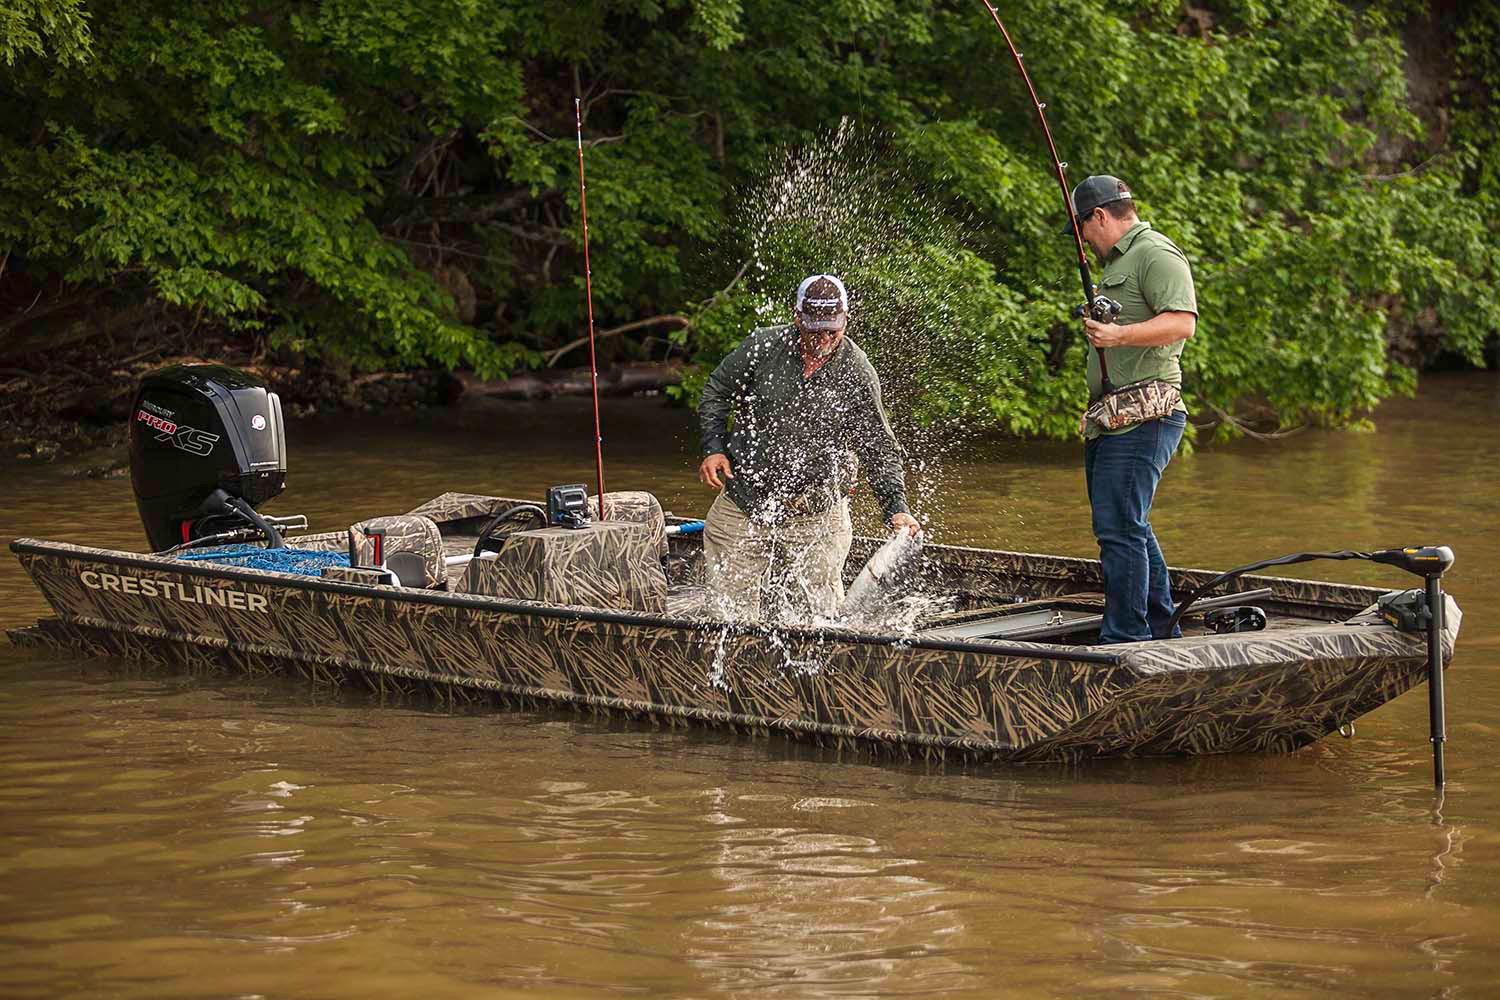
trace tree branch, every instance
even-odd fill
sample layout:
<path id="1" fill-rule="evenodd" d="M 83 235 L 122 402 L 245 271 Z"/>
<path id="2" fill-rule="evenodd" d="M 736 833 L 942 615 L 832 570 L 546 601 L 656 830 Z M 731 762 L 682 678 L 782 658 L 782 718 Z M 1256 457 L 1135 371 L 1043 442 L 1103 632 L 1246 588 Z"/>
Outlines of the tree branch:
<path id="1" fill-rule="evenodd" d="M 1388 174 L 1367 175 L 1362 179 L 1368 182 L 1386 182 L 1409 176 L 1413 176 L 1423 172 L 1432 165 L 1446 158 L 1446 152 L 1440 152 L 1425 160 L 1404 170 Z"/>
<path id="2" fill-rule="evenodd" d="M 650 326 L 670 324 L 680 328 L 692 329 L 694 321 L 689 317 L 678 314 L 662 314 L 622 325 L 608 330 L 596 333 L 596 340 L 604 337 L 617 335 Z M 751 264 L 751 260 L 747 259 L 727 284 L 708 298 L 698 303 L 698 309 L 706 309 L 725 297 L 742 278 Z M 547 367 L 553 367 L 560 358 L 573 350 L 589 342 L 586 336 L 571 342 L 556 350 L 548 356 Z"/>
<path id="3" fill-rule="evenodd" d="M 532 230 L 515 224 L 500 222 L 490 222 L 486 225 L 504 230 L 525 239 L 562 247 L 572 247 L 572 241 L 559 230 L 545 231 Z"/>
<path id="4" fill-rule="evenodd" d="M 497 198 L 481 199 L 451 197 L 424 199 L 414 207 L 408 206 L 410 210 L 381 226 L 384 231 L 424 223 L 442 223 L 475 224 L 488 222 L 495 217 L 521 207 L 533 199 L 528 189 L 519 189 Z"/>
<path id="5" fill-rule="evenodd" d="M 527 129 L 548 142 L 553 142 L 558 141 L 521 117 L 517 115 L 509 116 L 517 121 Z"/>
<path id="6" fill-rule="evenodd" d="M 1252 439 L 1265 441 L 1276 440 L 1296 435 L 1306 430 L 1308 425 L 1304 424 L 1293 428 L 1274 432 L 1263 432 L 1255 431 L 1242 421 L 1208 401 L 1204 400 L 1204 404 L 1223 422 L 1229 425 Z"/>
<path id="7" fill-rule="evenodd" d="M 679 328 L 690 328 L 693 324 L 690 318 L 677 314 L 663 314 L 627 323 L 595 334 L 596 341 L 607 337 L 614 336 L 650 326 L 670 324 Z M 553 367 L 560 358 L 575 349 L 588 343 L 589 337 L 583 337 L 575 340 L 555 350 L 547 359 L 547 367 Z"/>

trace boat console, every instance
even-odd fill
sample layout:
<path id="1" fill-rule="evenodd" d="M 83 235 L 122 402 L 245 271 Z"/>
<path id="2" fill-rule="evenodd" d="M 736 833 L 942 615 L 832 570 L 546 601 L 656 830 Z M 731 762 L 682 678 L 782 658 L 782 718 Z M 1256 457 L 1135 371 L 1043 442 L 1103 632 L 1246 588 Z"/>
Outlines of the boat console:
<path id="1" fill-rule="evenodd" d="M 605 521 L 594 520 L 579 528 L 553 526 L 509 533 L 498 551 L 469 559 L 455 590 L 485 596 L 538 601 L 551 604 L 576 605 L 665 613 L 667 582 L 649 526 L 627 520 Z"/>

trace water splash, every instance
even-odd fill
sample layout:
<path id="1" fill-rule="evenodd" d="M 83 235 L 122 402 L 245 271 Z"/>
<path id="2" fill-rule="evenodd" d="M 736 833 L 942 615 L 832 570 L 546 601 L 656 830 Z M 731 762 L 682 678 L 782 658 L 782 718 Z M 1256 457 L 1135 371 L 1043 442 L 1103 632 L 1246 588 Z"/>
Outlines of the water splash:
<path id="1" fill-rule="evenodd" d="M 829 273 L 842 277 L 851 296 L 848 336 L 868 354 L 880 377 L 885 406 L 904 452 L 908 503 L 921 521 L 940 531 L 945 517 L 937 499 L 953 479 L 948 458 L 972 436 L 970 423 L 944 418 L 932 387 L 942 385 L 948 406 L 967 384 L 966 374 L 994 361 L 995 348 L 963 329 L 960 282 L 985 266 L 971 250 L 963 219 L 954 215 L 950 195 L 925 184 L 892 137 L 872 132 L 847 119 L 810 142 L 773 152 L 759 181 L 745 190 L 721 250 L 746 263 L 736 314 L 754 326 L 790 322 L 794 289 L 808 274 Z M 937 591 L 931 566 L 926 564 L 905 589 L 856 621 L 808 612 L 809 581 L 795 572 L 767 572 L 759 582 L 763 613 L 751 616 L 731 601 L 709 598 L 704 616 L 725 623 L 708 677 L 713 687 L 726 688 L 730 636 L 771 625 L 770 637 L 757 645 L 781 657 L 783 671 L 800 676 L 820 671 L 821 663 L 803 641 L 791 642 L 781 626 L 810 625 L 911 637 L 926 619 L 955 607 L 955 598 Z M 874 503 L 863 488 L 856 493 L 855 518 L 864 533 L 884 535 Z M 807 459 L 805 455 L 783 455 L 777 460 L 790 468 Z"/>
<path id="2" fill-rule="evenodd" d="M 790 321 L 792 290 L 810 273 L 833 273 L 843 278 L 851 297 L 848 336 L 866 351 L 880 376 L 886 407 L 904 450 L 909 502 L 918 518 L 940 529 L 946 518 L 935 498 L 953 483 L 948 459 L 975 434 L 972 422 L 946 416 L 983 405 L 973 374 L 1006 363 L 1005 349 L 965 329 L 962 282 L 973 275 L 963 268 L 983 265 L 972 249 L 979 242 L 947 192 L 934 187 L 890 135 L 870 130 L 847 118 L 809 143 L 788 146 L 770 154 L 759 182 L 749 187 L 733 215 L 735 229 L 725 246 L 736 246 L 749 262 L 744 283 L 757 320 L 765 325 Z M 873 529 L 873 505 L 863 501 L 855 507 L 860 526 Z"/>

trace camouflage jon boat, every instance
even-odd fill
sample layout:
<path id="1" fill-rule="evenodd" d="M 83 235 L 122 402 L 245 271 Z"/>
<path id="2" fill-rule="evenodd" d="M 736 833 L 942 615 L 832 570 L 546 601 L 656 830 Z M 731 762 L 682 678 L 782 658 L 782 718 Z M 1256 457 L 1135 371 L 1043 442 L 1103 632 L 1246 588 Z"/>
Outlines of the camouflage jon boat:
<path id="1" fill-rule="evenodd" d="M 701 542 L 646 493 L 606 494 L 602 519 L 581 486 L 551 490 L 546 507 L 494 497 L 447 493 L 406 514 L 372 519 L 284 546 L 281 533 L 306 526 L 305 519 L 267 518 L 255 508 L 283 490 L 287 465 L 279 399 L 254 375 L 218 366 L 191 364 L 148 375 L 131 407 L 132 486 L 153 555 L 20 538 L 10 545 L 57 615 L 9 632 L 13 642 L 214 669 L 289 670 L 320 680 L 363 680 L 382 690 L 419 688 L 768 731 L 825 741 L 1000 759 L 1061 760 L 1107 755 L 1288 751 L 1324 736 L 1431 676 L 1435 734 L 1441 734 L 1441 669 L 1430 673 L 1425 637 L 1392 627 L 1375 609 L 1376 589 L 1243 575 L 1225 584 L 1224 607 L 1185 619 L 1183 639 L 1099 646 L 1100 565 L 1092 560 L 926 545 L 921 590 L 943 600 L 917 606 L 903 626 L 779 626 L 726 622 L 705 613 Z M 1429 576 L 1430 593 L 1453 556 L 1446 548 L 1379 552 Z M 1439 644 L 1443 662 L 1451 658 L 1461 616 L 1446 597 Z M 845 570 L 851 580 L 879 542 L 859 538 Z M 1204 584 L 1212 574 L 1178 569 L 1171 578 L 1179 594 Z M 537 519 L 541 527 L 520 530 L 511 518 Z M 208 547 L 251 537 L 257 546 Z M 1422 561 L 1442 556 L 1434 576 Z"/>
<path id="2" fill-rule="evenodd" d="M 519 532 L 495 558 L 470 556 L 483 526 L 518 500 L 447 493 L 405 515 L 296 539 L 298 551 L 336 557 L 382 538 L 388 565 L 399 549 L 425 565 L 426 585 L 399 586 L 377 569 L 329 564 L 317 575 L 248 568 L 223 560 L 131 553 L 26 538 L 10 545 L 57 615 L 9 633 L 14 642 L 211 668 L 276 669 L 336 681 L 360 678 L 399 689 L 427 685 L 518 700 L 772 731 L 802 737 L 1016 760 L 1069 760 L 1101 755 L 1194 754 L 1291 750 L 1320 738 L 1408 690 L 1427 676 L 1424 637 L 1397 630 L 1374 612 L 1378 589 L 1273 577 L 1242 577 L 1230 585 L 1268 616 L 1264 630 L 1213 635 L 1189 615 L 1185 638 L 1117 646 L 1095 646 L 1102 599 L 1097 561 L 939 545 L 926 546 L 927 588 L 950 595 L 950 609 L 930 614 L 899 635 L 837 628 L 732 624 L 702 617 L 701 540 L 665 530 L 685 520 L 665 517 L 649 494 L 608 495 L 607 519 L 579 532 L 561 527 Z M 1451 658 L 1461 613 L 1448 597 L 1443 658 Z M 1173 587 L 1183 593 L 1210 578 L 1205 571 L 1175 570 Z M 851 577 L 879 542 L 860 538 L 850 559 Z"/>

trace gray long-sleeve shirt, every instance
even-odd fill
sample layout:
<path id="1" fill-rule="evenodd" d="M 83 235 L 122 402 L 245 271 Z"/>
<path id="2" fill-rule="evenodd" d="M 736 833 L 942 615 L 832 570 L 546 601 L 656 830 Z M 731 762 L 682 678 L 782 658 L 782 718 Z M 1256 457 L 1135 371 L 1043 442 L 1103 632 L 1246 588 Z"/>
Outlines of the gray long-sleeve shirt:
<path id="1" fill-rule="evenodd" d="M 845 336 L 831 358 L 805 380 L 798 332 L 791 325 L 757 329 L 718 366 L 706 383 L 699 410 L 703 455 L 727 453 L 734 473 L 725 492 L 748 515 L 770 522 L 788 514 L 824 509 L 852 486 L 854 458 L 862 465 L 886 518 L 907 510 L 901 452 L 884 410 L 878 377 L 864 352 Z M 736 418 L 732 432 L 727 429 L 731 410 Z"/>

